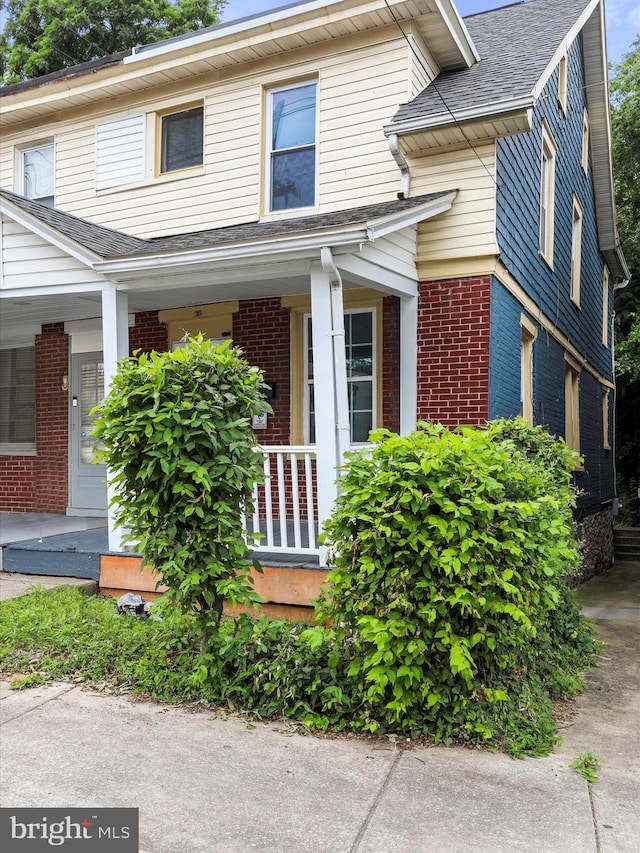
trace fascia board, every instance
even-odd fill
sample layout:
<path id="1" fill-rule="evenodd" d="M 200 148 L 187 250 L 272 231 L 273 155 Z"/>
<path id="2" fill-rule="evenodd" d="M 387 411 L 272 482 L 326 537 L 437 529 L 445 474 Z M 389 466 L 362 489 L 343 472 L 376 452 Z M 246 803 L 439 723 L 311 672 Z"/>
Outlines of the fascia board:
<path id="1" fill-rule="evenodd" d="M 89 250 L 64 235 L 59 231 L 19 208 L 6 199 L 0 199 L 0 214 L 4 215 L 76 259 L 90 268 L 98 261 L 102 259 L 100 255 Z"/>
<path id="2" fill-rule="evenodd" d="M 476 47 L 466 26 L 457 9 L 451 0 L 435 0 L 435 4 L 449 31 L 468 67 L 473 65 L 480 60 L 480 56 Z"/>
<path id="3" fill-rule="evenodd" d="M 535 102 L 533 96 L 529 94 L 523 97 L 474 107 L 455 111 L 448 115 L 441 113 L 435 116 L 422 116 L 397 122 L 393 122 L 383 126 L 383 131 L 387 137 L 393 134 L 402 135 L 425 131 L 434 130 L 454 124 L 466 123 L 479 120 L 490 120 L 499 116 L 525 114 L 533 109 Z"/>
<path id="4" fill-rule="evenodd" d="M 382 6 L 380 0 L 354 0 L 338 3 L 319 0 L 308 0 L 308 2 L 283 7 L 220 25 L 206 32 L 200 32 L 152 45 L 142 46 L 123 59 L 123 65 L 129 65 L 149 59 L 169 55 L 178 51 L 206 45 L 216 41 L 228 41 L 233 44 L 250 35 L 252 30 L 265 29 L 271 38 L 276 36 L 278 25 L 291 23 L 315 13 L 320 24 L 343 11 L 349 11 L 349 17 L 372 12 L 378 13 L 388 5 Z M 460 54 L 462 61 L 469 66 L 478 61 L 479 55 L 468 31 L 451 0 L 434 0 L 434 4 Z M 389 0 L 389 7 L 401 5 L 404 0 Z"/>
<path id="5" fill-rule="evenodd" d="M 402 228 L 410 226 L 450 210 L 459 191 L 455 189 L 445 195 L 410 210 L 387 215 L 368 224 L 367 231 L 369 241 L 373 242 L 377 239 Z"/>
<path id="6" fill-rule="evenodd" d="M 143 275 L 155 269 L 203 265 L 240 265 L 258 258 L 267 259 L 271 262 L 291 260 L 298 260 L 302 258 L 317 259 L 318 251 L 325 246 L 340 251 L 358 251 L 361 245 L 450 209 L 458 190 L 453 190 L 444 196 L 426 202 L 408 210 L 344 227 L 329 229 L 287 237 L 253 241 L 206 248 L 176 250 L 145 255 L 133 255 L 102 260 L 94 265 L 95 271 L 107 275 Z"/>
<path id="7" fill-rule="evenodd" d="M 288 238 L 257 241 L 198 249 L 187 249 L 157 254 L 121 257 L 103 261 L 95 265 L 95 270 L 108 275 L 113 274 L 139 272 L 143 274 L 151 270 L 164 267 L 179 267 L 187 265 L 244 263 L 259 258 L 269 258 L 270 262 L 278 260 L 297 259 L 306 256 L 316 258 L 319 249 L 325 246 L 335 247 L 358 246 L 367 240 L 366 227 L 361 226 L 346 232 L 304 235 Z"/>
<path id="8" fill-rule="evenodd" d="M 540 96 L 549 79 L 553 73 L 563 55 L 565 55 L 570 46 L 580 33 L 589 19 L 598 6 L 602 6 L 601 0 L 592 0 L 575 22 L 555 52 L 544 71 L 538 80 L 533 90 L 534 99 L 537 100 Z"/>

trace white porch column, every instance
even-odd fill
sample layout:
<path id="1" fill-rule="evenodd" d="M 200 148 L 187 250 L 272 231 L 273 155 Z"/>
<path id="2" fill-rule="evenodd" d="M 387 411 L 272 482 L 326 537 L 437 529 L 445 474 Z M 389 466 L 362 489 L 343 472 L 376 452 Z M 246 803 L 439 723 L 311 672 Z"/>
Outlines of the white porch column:
<path id="1" fill-rule="evenodd" d="M 418 296 L 400 296 L 400 434 L 406 435 L 415 430 L 417 414 L 417 375 L 418 353 L 417 337 L 418 323 Z"/>
<path id="2" fill-rule="evenodd" d="M 337 467 L 342 461 L 338 439 L 339 411 L 344 410 L 344 405 L 337 406 L 339 397 L 347 401 L 346 372 L 343 346 L 341 368 L 336 366 L 336 351 L 339 347 L 334 348 L 335 321 L 338 311 L 338 305 L 342 306 L 341 287 L 338 294 L 332 294 L 332 285 L 329 275 L 320 264 L 313 264 L 311 270 L 311 294 L 313 362 L 314 374 L 314 397 L 316 448 L 316 463 L 318 518 L 321 528 L 332 512 L 337 496 Z M 326 550 L 321 548 L 320 565 L 325 564 Z"/>
<path id="3" fill-rule="evenodd" d="M 116 371 L 117 361 L 129 355 L 128 302 L 127 294 L 117 291 L 115 286 L 102 291 L 102 324 L 105 391 L 107 394 Z M 122 534 L 120 529 L 116 529 L 113 516 L 113 509 L 110 505 L 114 493 L 110 481 L 109 473 L 107 470 L 108 526 L 109 550 L 118 552 L 122 550 Z"/>

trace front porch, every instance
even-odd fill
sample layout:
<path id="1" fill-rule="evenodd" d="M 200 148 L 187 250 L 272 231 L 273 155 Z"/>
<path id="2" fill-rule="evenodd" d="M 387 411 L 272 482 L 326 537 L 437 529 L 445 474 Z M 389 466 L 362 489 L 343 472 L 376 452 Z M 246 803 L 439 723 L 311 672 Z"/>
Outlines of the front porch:
<path id="1" fill-rule="evenodd" d="M 67 578 L 81 578 L 97 582 L 101 594 L 119 596 L 126 592 L 139 592 L 147 602 L 158 596 L 163 588 L 157 588 L 158 577 L 150 568 L 144 567 L 138 554 L 109 551 L 107 518 L 77 517 L 40 513 L 0 513 L 0 571 L 13 574 Z M 277 518 L 276 524 L 270 523 L 271 535 L 265 540 L 272 543 L 253 552 L 253 558 L 260 563 L 263 573 L 253 572 L 255 587 L 266 603 L 261 609 L 272 618 L 293 618 L 308 621 L 313 618 L 311 602 L 318 594 L 327 574 L 327 567 L 320 567 L 318 554 L 309 549 L 294 547 L 299 536 L 305 542 L 303 532 L 295 533 L 295 520 L 287 520 L 289 547 L 277 545 L 281 538 L 281 526 Z"/>

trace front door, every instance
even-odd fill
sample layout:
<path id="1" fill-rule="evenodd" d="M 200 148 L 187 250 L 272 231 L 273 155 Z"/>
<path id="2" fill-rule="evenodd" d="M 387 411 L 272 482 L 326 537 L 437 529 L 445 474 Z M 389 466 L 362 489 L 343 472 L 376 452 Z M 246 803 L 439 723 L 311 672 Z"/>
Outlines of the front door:
<path id="1" fill-rule="evenodd" d="M 106 480 L 106 467 L 102 464 L 94 464 L 94 441 L 91 433 L 93 420 L 89 413 L 104 398 L 104 371 L 101 353 L 80 353 L 71 356 L 70 411 L 70 509 L 75 512 L 86 511 L 90 514 L 106 514 L 107 503 Z"/>

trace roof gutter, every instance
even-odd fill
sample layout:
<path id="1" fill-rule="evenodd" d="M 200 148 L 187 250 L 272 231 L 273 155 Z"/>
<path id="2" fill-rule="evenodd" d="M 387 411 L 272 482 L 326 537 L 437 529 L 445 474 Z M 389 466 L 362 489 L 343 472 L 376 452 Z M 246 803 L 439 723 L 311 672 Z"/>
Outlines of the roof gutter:
<path id="1" fill-rule="evenodd" d="M 534 98 L 529 94 L 524 97 L 503 101 L 488 105 L 482 105 L 446 114 L 440 113 L 434 116 L 421 116 L 390 123 L 382 127 L 385 135 L 389 137 L 424 131 L 433 130 L 449 125 L 472 121 L 480 119 L 485 120 L 514 113 L 525 113 L 534 108 Z"/>

